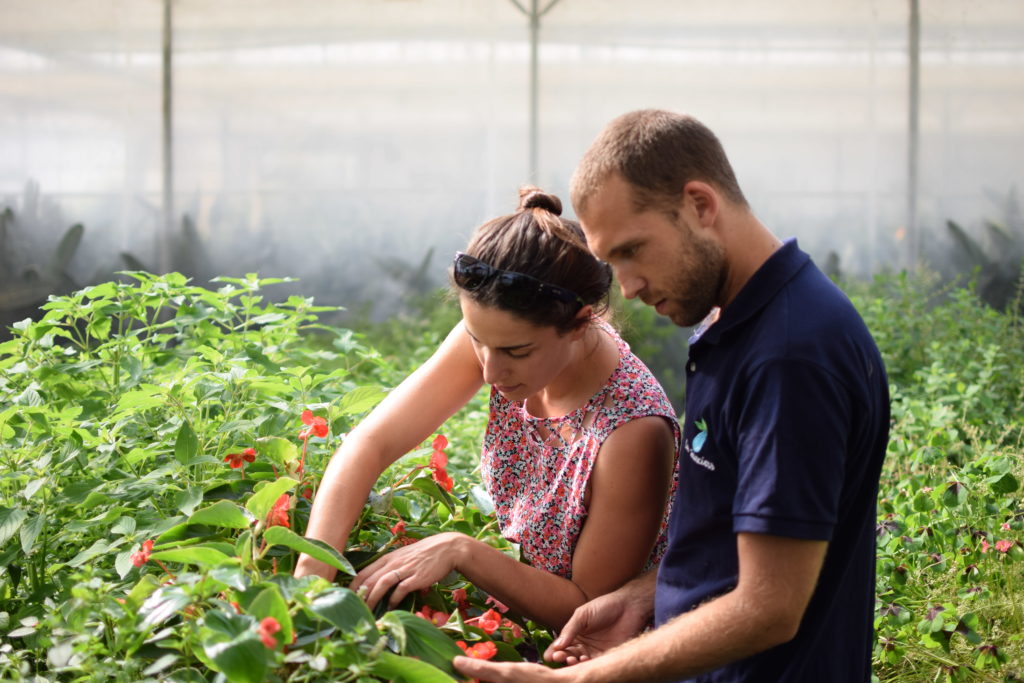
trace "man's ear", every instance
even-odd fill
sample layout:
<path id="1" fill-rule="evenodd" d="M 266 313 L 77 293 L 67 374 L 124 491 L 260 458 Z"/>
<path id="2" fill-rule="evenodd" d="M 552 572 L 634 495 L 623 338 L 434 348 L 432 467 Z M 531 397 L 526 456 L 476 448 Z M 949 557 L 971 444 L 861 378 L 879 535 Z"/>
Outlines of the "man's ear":
<path id="1" fill-rule="evenodd" d="M 705 227 L 709 227 L 714 224 L 721 206 L 721 198 L 714 186 L 702 181 L 694 180 L 687 183 L 684 187 L 684 205 L 689 204 L 700 224 Z"/>

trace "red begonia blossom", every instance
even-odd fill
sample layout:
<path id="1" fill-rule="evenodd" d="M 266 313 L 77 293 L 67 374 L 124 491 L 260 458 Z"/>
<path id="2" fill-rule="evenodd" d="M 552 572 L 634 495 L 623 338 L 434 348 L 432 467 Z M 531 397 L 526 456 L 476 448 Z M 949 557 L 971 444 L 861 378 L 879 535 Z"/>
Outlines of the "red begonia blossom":
<path id="1" fill-rule="evenodd" d="M 273 635 L 281 630 L 281 624 L 273 617 L 269 616 L 260 621 L 257 631 L 262 642 L 267 648 L 274 649 L 278 643 Z"/>
<path id="2" fill-rule="evenodd" d="M 301 439 L 307 439 L 313 435 L 320 437 L 327 437 L 329 428 L 325 418 L 314 415 L 309 409 L 302 411 L 301 418 L 302 422 L 306 425 L 299 433 L 298 437 Z"/>
<path id="3" fill-rule="evenodd" d="M 479 659 L 488 660 L 494 657 L 497 653 L 497 648 L 494 642 L 486 641 L 480 642 L 469 646 L 463 641 L 460 640 L 455 642 L 464 652 L 466 656 Z"/>
<path id="4" fill-rule="evenodd" d="M 290 529 L 288 513 L 290 507 L 291 499 L 290 495 L 286 493 L 281 495 L 271 508 L 267 518 L 267 527 L 278 526 L 283 526 Z"/>
<path id="5" fill-rule="evenodd" d="M 432 441 L 432 447 L 434 451 L 443 451 L 448 445 L 448 441 L 446 437 L 442 434 L 438 434 Z"/>
<path id="6" fill-rule="evenodd" d="M 390 528 L 391 533 L 395 536 L 401 536 L 404 532 L 406 526 L 404 520 L 400 519 L 397 523 Z"/>
<path id="7" fill-rule="evenodd" d="M 246 462 L 250 463 L 254 462 L 256 455 L 255 449 L 251 448 L 247 448 L 241 453 L 232 453 L 227 455 L 223 460 L 228 463 L 232 469 L 237 469 L 241 468 L 244 473 L 244 466 Z"/>
<path id="8" fill-rule="evenodd" d="M 502 619 L 499 613 L 492 609 L 491 609 L 486 612 L 476 619 L 476 625 L 489 635 L 493 634 L 500 626 Z"/>
<path id="9" fill-rule="evenodd" d="M 1007 539 L 996 541 L 995 546 L 996 550 L 1002 553 L 1006 553 L 1011 549 L 1014 544 L 1014 541 Z"/>
<path id="10" fill-rule="evenodd" d="M 449 619 L 450 615 L 440 610 L 434 610 L 426 604 L 420 610 L 416 612 L 416 615 L 430 622 L 439 627 L 444 625 Z"/>
<path id="11" fill-rule="evenodd" d="M 150 557 L 154 543 L 152 539 L 144 541 L 141 545 L 141 550 L 137 552 L 132 553 L 130 557 L 132 564 L 136 567 L 141 567 L 147 563 Z"/>

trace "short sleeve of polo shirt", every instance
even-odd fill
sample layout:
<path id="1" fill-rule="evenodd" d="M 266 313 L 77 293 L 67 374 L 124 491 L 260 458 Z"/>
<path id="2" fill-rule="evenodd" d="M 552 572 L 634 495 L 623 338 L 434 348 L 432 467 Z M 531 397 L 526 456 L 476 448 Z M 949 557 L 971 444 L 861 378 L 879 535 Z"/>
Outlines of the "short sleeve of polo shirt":
<path id="1" fill-rule="evenodd" d="M 807 360 L 786 358 L 770 360 L 759 366 L 749 378 L 748 397 L 736 419 L 738 460 L 737 487 L 733 503 L 734 531 L 769 534 L 811 540 L 829 540 L 837 520 L 845 467 L 846 442 L 851 424 L 850 399 L 837 378 L 816 363 Z"/>

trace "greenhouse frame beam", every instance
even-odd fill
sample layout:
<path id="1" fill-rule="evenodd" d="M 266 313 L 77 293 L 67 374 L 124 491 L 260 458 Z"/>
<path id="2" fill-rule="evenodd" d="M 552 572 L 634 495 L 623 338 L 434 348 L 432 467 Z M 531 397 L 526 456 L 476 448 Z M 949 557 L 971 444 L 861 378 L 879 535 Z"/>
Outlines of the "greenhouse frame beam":
<path id="1" fill-rule="evenodd" d="M 562 0 L 551 0 L 543 9 L 539 9 L 538 0 L 531 0 L 529 10 L 518 0 L 509 0 L 529 19 L 530 41 L 529 109 L 529 156 L 528 177 L 533 182 L 538 182 L 539 164 L 538 144 L 539 112 L 539 68 L 538 59 L 539 35 L 541 24 L 541 18 Z"/>
<path id="2" fill-rule="evenodd" d="M 172 0 L 163 0 L 162 60 L 162 227 L 157 243 L 157 267 L 162 274 L 171 270 L 171 249 L 174 224 L 173 139 L 173 25 Z"/>
<path id="3" fill-rule="evenodd" d="M 907 209 L 908 265 L 911 269 L 916 266 L 919 254 L 918 213 L 918 188 L 920 119 L 919 112 L 920 86 L 920 13 L 919 0 L 909 0 L 910 15 L 908 25 L 908 122 L 907 167 L 908 178 L 907 185 Z"/>

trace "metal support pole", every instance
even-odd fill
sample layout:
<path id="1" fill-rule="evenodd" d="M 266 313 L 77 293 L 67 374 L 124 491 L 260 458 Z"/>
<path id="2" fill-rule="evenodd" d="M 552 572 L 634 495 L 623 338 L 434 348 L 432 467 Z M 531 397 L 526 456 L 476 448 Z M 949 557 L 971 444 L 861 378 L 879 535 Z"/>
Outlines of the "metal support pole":
<path id="1" fill-rule="evenodd" d="M 163 173 L 162 184 L 162 229 L 157 244 L 157 261 L 160 272 L 165 273 L 169 271 L 172 265 L 171 251 L 175 219 L 174 218 L 173 137 L 172 64 L 173 48 L 172 0 L 164 0 L 163 5 L 162 76 L 162 168 Z"/>
<path id="2" fill-rule="evenodd" d="M 910 10 L 908 44 L 909 60 L 908 125 L 907 168 L 908 172 L 907 205 L 908 265 L 912 268 L 917 264 L 919 252 L 918 203 L 919 125 L 920 69 L 920 21 L 919 0 L 910 0 Z"/>
<path id="3" fill-rule="evenodd" d="M 539 166 L 539 66 L 538 53 L 541 18 L 562 0 L 551 0 L 544 9 L 539 9 L 537 0 L 531 0 L 531 5 L 529 11 L 517 0 L 510 0 L 529 20 L 530 44 L 529 105 L 529 140 L 528 144 L 529 158 L 528 177 L 533 182 L 538 182 Z"/>

